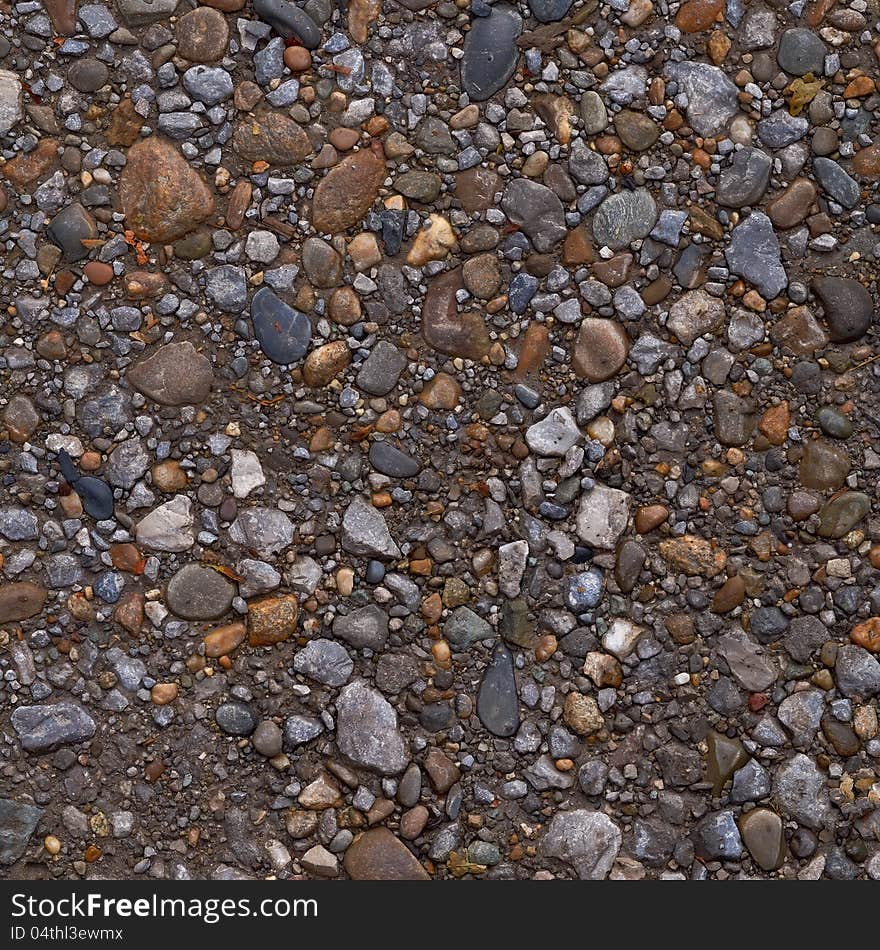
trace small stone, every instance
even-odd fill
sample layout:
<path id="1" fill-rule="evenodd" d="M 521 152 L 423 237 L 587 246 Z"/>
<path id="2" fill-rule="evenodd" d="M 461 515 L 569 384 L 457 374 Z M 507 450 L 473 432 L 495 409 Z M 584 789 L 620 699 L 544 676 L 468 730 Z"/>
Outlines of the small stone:
<path id="1" fill-rule="evenodd" d="M 270 596 L 248 603 L 248 641 L 250 646 L 269 646 L 288 640 L 295 632 L 299 615 L 299 607 L 296 595 L 291 594 L 278 597 Z"/>

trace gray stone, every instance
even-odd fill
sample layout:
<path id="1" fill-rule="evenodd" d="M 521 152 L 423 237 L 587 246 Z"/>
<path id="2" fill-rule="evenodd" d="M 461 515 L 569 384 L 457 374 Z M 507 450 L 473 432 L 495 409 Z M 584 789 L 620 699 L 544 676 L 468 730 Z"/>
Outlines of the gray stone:
<path id="1" fill-rule="evenodd" d="M 696 856 L 704 860 L 738 860 L 743 854 L 743 845 L 733 810 L 728 809 L 708 816 L 701 820 L 692 834 Z"/>
<path id="2" fill-rule="evenodd" d="M 52 751 L 63 745 L 76 744 L 88 740 L 95 734 L 96 725 L 91 715 L 80 705 L 71 701 L 61 701 L 53 704 L 26 706 L 18 706 L 12 712 L 10 721 L 21 742 L 23 748 L 29 752 L 40 753 Z"/>
<path id="3" fill-rule="evenodd" d="M 407 365 L 407 359 L 405 353 L 391 342 L 381 340 L 373 348 L 368 357 L 359 370 L 356 381 L 358 388 L 371 395 L 378 396 L 387 395 L 397 384 L 400 377 Z"/>
<path id="4" fill-rule="evenodd" d="M 265 507 L 254 507 L 241 512 L 229 528 L 229 536 L 236 543 L 256 552 L 259 557 L 265 559 L 289 546 L 293 542 L 294 527 L 287 515 L 277 509 Z"/>
<path id="5" fill-rule="evenodd" d="M 254 333 L 262 351 L 271 361 L 280 365 L 296 363 L 304 357 L 308 349 L 312 334 L 311 323 L 307 315 L 287 305 L 268 288 L 263 286 L 254 296 L 251 302 L 251 316 L 254 328 Z"/>
<path id="6" fill-rule="evenodd" d="M 716 199 L 719 204 L 727 207 L 740 208 L 758 203 L 766 190 L 769 181 L 772 163 L 770 156 L 760 149 L 745 147 L 735 152 L 731 164 L 722 171 L 716 191 Z"/>
<path id="7" fill-rule="evenodd" d="M 43 810 L 27 803 L 0 797 L 0 865 L 10 866 L 23 855 L 30 839 L 43 815 Z"/>
<path id="8" fill-rule="evenodd" d="M 826 157 L 814 157 L 813 162 L 813 169 L 816 180 L 827 194 L 846 209 L 852 209 L 860 202 L 860 189 L 858 183 L 844 171 L 838 163 Z"/>
<path id="9" fill-rule="evenodd" d="M 731 118 L 736 114 L 739 108 L 737 88 L 719 67 L 690 59 L 668 66 L 668 75 L 676 82 L 687 97 L 686 114 L 690 125 L 700 136 L 715 136 L 723 132 Z"/>
<path id="10" fill-rule="evenodd" d="M 308 678 L 332 687 L 338 687 L 347 682 L 354 668 L 354 663 L 343 646 L 328 639 L 319 638 L 311 641 L 295 655 L 293 664 L 295 671 Z"/>
<path id="11" fill-rule="evenodd" d="M 342 689 L 336 701 L 337 717 L 336 739 L 341 753 L 356 765 L 382 775 L 397 775 L 406 768 L 409 758 L 404 740 L 398 729 L 397 715 L 393 708 L 381 694 L 362 681 L 355 681 Z"/>
<path id="12" fill-rule="evenodd" d="M 788 279 L 781 261 L 779 245 L 769 218 L 761 212 L 754 211 L 732 231 L 730 244 L 725 253 L 728 266 L 733 273 L 742 277 L 757 288 L 764 298 L 768 300 L 775 298 L 787 287 Z"/>
<path id="13" fill-rule="evenodd" d="M 506 738 L 515 734 L 519 726 L 519 708 L 512 654 L 504 644 L 498 644 L 494 649 L 491 660 L 483 675 L 477 695 L 477 715 L 482 723 L 493 735 Z"/>
<path id="14" fill-rule="evenodd" d="M 236 588 L 218 571 L 196 564 L 187 564 L 176 572 L 168 584 L 166 595 L 169 609 L 176 615 L 188 620 L 213 620 L 221 617 L 230 609 Z"/>
<path id="15" fill-rule="evenodd" d="M 656 223 L 658 214 L 655 201 L 647 189 L 641 188 L 634 191 L 622 191 L 606 198 L 596 211 L 593 220 L 593 231 L 596 242 L 601 246 L 607 246 L 614 250 L 620 250 L 636 240 L 640 240 L 648 235 Z"/>
<path id="16" fill-rule="evenodd" d="M 456 648 L 460 650 L 465 650 L 478 641 L 495 638 L 496 632 L 490 624 L 466 606 L 458 606 L 450 615 L 445 622 L 443 630 L 444 637 Z"/>
<path id="17" fill-rule="evenodd" d="M 514 8 L 505 4 L 492 6 L 489 16 L 474 18 L 465 39 L 461 64 L 461 80 L 463 89 L 474 102 L 487 100 L 505 86 L 515 70 L 519 52 L 516 42 L 522 31 L 522 17 Z"/>
<path id="18" fill-rule="evenodd" d="M 780 808 L 785 814 L 811 829 L 820 830 L 828 821 L 831 814 L 831 807 L 824 777 L 812 759 L 806 755 L 799 753 L 780 766 L 774 779 L 773 792 Z"/>
<path id="19" fill-rule="evenodd" d="M 388 617 L 378 605 L 371 604 L 345 614 L 336 616 L 332 628 L 334 637 L 344 640 L 357 649 L 368 648 L 377 652 L 383 647 L 388 637 Z"/>
<path id="20" fill-rule="evenodd" d="M 880 663 L 870 652 L 855 644 L 846 644 L 839 647 L 835 665 L 835 681 L 840 692 L 846 697 L 863 701 L 869 699 L 880 692 Z"/>
<path id="21" fill-rule="evenodd" d="M 567 234 L 564 211 L 561 201 L 549 188 L 535 181 L 523 178 L 519 178 L 512 181 L 503 192 L 501 207 L 512 223 L 520 227 L 531 240 L 537 251 L 544 253 L 551 251 Z"/>
<path id="22" fill-rule="evenodd" d="M 817 35 L 807 28 L 795 28 L 784 31 L 780 39 L 777 52 L 777 62 L 782 69 L 794 76 L 803 76 L 810 72 L 819 77 L 823 72 L 824 60 L 827 50 L 823 42 Z"/>
<path id="23" fill-rule="evenodd" d="M 620 830 L 610 818 L 601 812 L 587 809 L 577 809 L 572 811 L 556 813 L 539 847 L 541 855 L 559 860 L 573 868 L 581 880 L 602 880 L 607 877 L 620 849 L 622 838 Z"/>
<path id="24" fill-rule="evenodd" d="M 362 496 L 355 496 L 345 512 L 342 523 L 342 548 L 350 554 L 381 558 L 397 558 L 401 556 L 401 552 L 391 536 L 384 518 L 379 510 L 374 507 Z"/>

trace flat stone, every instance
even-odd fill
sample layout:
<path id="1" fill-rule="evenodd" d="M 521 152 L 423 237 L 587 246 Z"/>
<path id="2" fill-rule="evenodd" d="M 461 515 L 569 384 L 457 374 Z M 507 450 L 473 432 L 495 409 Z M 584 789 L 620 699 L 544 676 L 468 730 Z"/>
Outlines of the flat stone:
<path id="1" fill-rule="evenodd" d="M 502 208 L 512 223 L 520 227 L 531 240 L 536 250 L 542 253 L 550 252 L 565 237 L 567 232 L 562 204 L 558 197 L 547 187 L 535 181 L 523 178 L 512 180 L 504 191 L 501 204 Z"/>
<path id="2" fill-rule="evenodd" d="M 359 370 L 356 381 L 359 389 L 374 396 L 384 396 L 391 392 L 397 385 L 400 377 L 406 368 L 408 362 L 405 353 L 391 342 L 382 340 L 376 344 Z"/>
<path id="3" fill-rule="evenodd" d="M 727 663 L 733 675 L 742 688 L 752 692 L 760 692 L 766 689 L 776 680 L 777 671 L 773 663 L 764 653 L 759 646 L 752 642 L 744 632 L 732 632 L 720 638 L 718 642 L 718 651 Z"/>
<path id="4" fill-rule="evenodd" d="M 357 649 L 381 650 L 388 637 L 388 616 L 378 605 L 372 604 L 337 616 L 333 622 L 332 628 L 334 637 L 345 641 Z"/>
<path id="5" fill-rule="evenodd" d="M 391 536 L 384 518 L 380 512 L 361 496 L 355 496 L 346 510 L 342 523 L 342 548 L 351 554 L 381 558 L 397 558 L 401 556 L 401 552 Z"/>
<path id="6" fill-rule="evenodd" d="M 278 596 L 268 596 L 248 603 L 248 641 L 250 646 L 268 646 L 289 640 L 296 630 L 299 614 L 298 597 L 293 594 Z"/>
<path id="7" fill-rule="evenodd" d="M 328 639 L 319 638 L 311 641 L 295 655 L 293 666 L 297 673 L 328 686 L 337 687 L 344 685 L 352 674 L 354 667 L 353 661 L 342 645 Z"/>
<path id="8" fill-rule="evenodd" d="M 342 689 L 336 700 L 337 718 L 336 740 L 341 753 L 356 765 L 382 775 L 397 775 L 406 768 L 409 758 L 404 740 L 398 729 L 397 715 L 393 708 L 381 694 L 362 681 L 355 681 Z"/>
<path id="9" fill-rule="evenodd" d="M 294 535 L 294 526 L 286 514 L 278 509 L 260 506 L 248 509 L 239 513 L 229 530 L 229 536 L 236 543 L 243 547 L 254 550 L 259 558 L 266 559 L 288 547 L 292 543 Z"/>
<path id="10" fill-rule="evenodd" d="M 214 378 L 211 363 L 206 356 L 198 352 L 190 341 L 171 342 L 156 350 L 152 355 L 133 364 L 126 372 L 126 380 L 136 390 L 159 404 L 167 406 L 201 405 L 209 398 Z"/>
<path id="11" fill-rule="evenodd" d="M 757 288 L 767 301 L 777 296 L 788 285 L 788 278 L 781 261 L 779 245 L 770 220 L 763 212 L 754 211 L 732 231 L 730 244 L 725 253 L 728 266 L 732 272 L 742 277 Z"/>
<path id="12" fill-rule="evenodd" d="M 125 165 L 120 176 L 119 192 L 127 227 L 134 231 L 136 236 L 145 241 L 167 243 L 181 238 L 211 216 L 214 210 L 213 194 L 203 179 L 170 141 L 154 136 L 135 143 L 128 151 Z"/>
<path id="13" fill-rule="evenodd" d="M 450 614 L 443 627 L 443 635 L 453 646 L 464 651 L 477 642 L 496 638 L 496 632 L 490 624 L 466 606 L 459 606 Z"/>
<path id="14" fill-rule="evenodd" d="M 360 222 L 375 200 L 385 175 L 385 163 L 369 149 L 363 149 L 347 156 L 337 165 L 332 168 L 316 187 L 312 203 L 311 216 L 312 225 L 318 232 L 336 234 Z"/>
<path id="15" fill-rule="evenodd" d="M 609 550 L 613 549 L 626 528 L 629 520 L 631 500 L 629 494 L 621 490 L 600 485 L 596 486 L 582 496 L 577 515 L 577 532 L 579 537 L 588 544 L 601 549 Z"/>
<path id="16" fill-rule="evenodd" d="M 28 752 L 43 753 L 52 751 L 63 745 L 77 744 L 88 740 L 95 734 L 96 726 L 94 719 L 80 704 L 69 701 L 61 701 L 51 704 L 27 706 L 17 706 L 12 712 L 10 719 L 13 728 L 19 737 L 23 748 Z"/>
<path id="17" fill-rule="evenodd" d="M 797 178 L 778 196 L 767 205 L 766 211 L 775 228 L 786 229 L 794 227 L 806 219 L 815 201 L 817 192 L 815 186 L 809 179 Z"/>
<path id="18" fill-rule="evenodd" d="M 848 491 L 843 494 L 828 501 L 819 512 L 819 522 L 818 535 L 823 538 L 838 539 L 845 537 L 852 530 L 871 512 L 871 498 L 863 492 Z"/>
<path id="19" fill-rule="evenodd" d="M 307 315 L 287 305 L 269 287 L 261 287 L 251 300 L 251 316 L 255 336 L 263 353 L 274 363 L 284 365 L 295 363 L 302 359 L 308 350 L 312 335 L 311 321 Z"/>
<path id="20" fill-rule="evenodd" d="M 522 31 L 522 17 L 514 8 L 505 4 L 492 6 L 489 16 L 472 18 L 470 28 L 465 37 L 461 62 L 461 77 L 462 87 L 472 101 L 479 102 L 489 99 L 505 86 L 515 70 L 519 52 L 516 42 Z"/>
<path id="21" fill-rule="evenodd" d="M 815 278 L 811 284 L 822 304 L 825 320 L 829 328 L 832 342 L 851 342 L 862 338 L 868 331 L 874 321 L 874 303 L 870 292 L 859 281 L 849 278 L 828 276 Z"/>
<path id="22" fill-rule="evenodd" d="M 814 830 L 820 830 L 830 817 L 831 807 L 824 776 L 810 757 L 799 752 L 778 768 L 773 785 L 773 793 L 780 809 L 785 815 Z"/>
<path id="23" fill-rule="evenodd" d="M 428 875 L 411 851 L 387 828 L 379 827 L 365 832 L 355 839 L 346 851 L 343 864 L 346 872 L 353 880 L 428 880 Z"/>
<path id="24" fill-rule="evenodd" d="M 422 308 L 422 330 L 426 343 L 437 351 L 462 358 L 478 360 L 488 353 L 491 343 L 483 315 L 475 311 L 458 312 L 456 293 L 463 288 L 461 269 L 454 269 L 431 280 Z"/>
<path id="25" fill-rule="evenodd" d="M 378 471 L 390 477 L 399 478 L 411 478 L 420 472 L 420 465 L 418 461 L 385 440 L 371 442 L 369 456 L 370 464 Z"/>
<path id="26" fill-rule="evenodd" d="M 34 832 L 44 813 L 43 809 L 38 808 L 25 802 L 20 802 L 6 798 L 0 798 L 0 865 L 9 866 L 13 864 L 23 855 Z"/>
<path id="27" fill-rule="evenodd" d="M 592 224 L 594 237 L 597 244 L 609 247 L 613 250 L 620 250 L 636 240 L 640 240 L 648 235 L 656 223 L 658 214 L 655 202 L 648 189 L 641 188 L 634 191 L 622 191 L 606 198 L 595 212 Z"/>
<path id="28" fill-rule="evenodd" d="M 123 20 L 128 26 L 137 27 L 143 27 L 167 18 L 173 14 L 178 4 L 178 0 L 117 0 L 117 8 Z"/>
<path id="29" fill-rule="evenodd" d="M 277 169 L 301 164 L 312 151 L 311 142 L 302 127 L 284 113 L 262 109 L 250 116 L 242 118 L 236 123 L 233 135 L 233 150 L 244 160 L 250 162 L 265 162 Z"/>
<path id="30" fill-rule="evenodd" d="M 177 571 L 168 584 L 166 594 L 169 609 L 176 615 L 188 620 L 211 620 L 220 618 L 229 610 L 236 589 L 219 571 L 196 564 L 188 564 Z"/>
<path id="31" fill-rule="evenodd" d="M 688 291 L 671 305 L 667 322 L 668 329 L 683 343 L 689 346 L 699 337 L 718 328 L 725 317 L 725 309 L 722 301 L 710 295 L 701 289 Z"/>
<path id="32" fill-rule="evenodd" d="M 756 808 L 740 817 L 739 822 L 740 833 L 745 846 L 758 866 L 767 872 L 780 868 L 785 858 L 785 843 L 782 820 L 775 812 L 765 808 Z"/>
<path id="33" fill-rule="evenodd" d="M 315 49 L 320 44 L 321 30 L 312 18 L 301 8 L 285 0 L 254 0 L 253 6 L 255 14 L 263 21 L 271 25 L 278 34 L 285 38 L 295 37 L 308 49 Z"/>
<path id="34" fill-rule="evenodd" d="M 573 868 L 580 880 L 602 880 L 607 877 L 620 849 L 622 838 L 620 830 L 610 818 L 601 812 L 584 809 L 556 813 L 538 847 L 541 855 L 559 860 Z"/>
<path id="35" fill-rule="evenodd" d="M 14 72 L 5 69 L 0 71 L 0 135 L 7 135 L 23 116 L 21 98 L 22 86 L 19 76 Z"/>
<path id="36" fill-rule="evenodd" d="M 178 495 L 152 511 L 139 522 L 134 530 L 137 544 L 152 550 L 173 553 L 178 553 L 188 550 L 194 543 L 192 529 L 194 521 L 190 498 L 183 495 Z"/>
<path id="37" fill-rule="evenodd" d="M 716 191 L 716 202 L 727 207 L 740 208 L 758 203 L 766 190 L 769 181 L 772 161 L 769 155 L 761 149 L 746 147 L 734 152 L 731 164 L 722 171 Z"/>
<path id="38" fill-rule="evenodd" d="M 822 75 L 827 48 L 820 38 L 811 30 L 804 28 L 794 28 L 785 31 L 780 38 L 777 53 L 777 61 L 780 67 L 790 74 L 799 77 L 810 73 Z"/>
<path id="39" fill-rule="evenodd" d="M 667 74 L 678 83 L 688 100 L 686 111 L 689 125 L 701 136 L 713 136 L 721 134 L 738 110 L 738 90 L 721 69 L 704 62 L 686 60 L 668 67 Z"/>
<path id="40" fill-rule="evenodd" d="M 504 644 L 498 644 L 494 649 L 491 660 L 482 677 L 477 696 L 477 715 L 482 723 L 493 735 L 504 738 L 514 735 L 519 727 L 519 708 L 512 654 Z"/>
<path id="41" fill-rule="evenodd" d="M 612 378 L 618 374 L 625 364 L 629 352 L 630 340 L 624 328 L 617 321 L 587 317 L 582 320 L 572 354 L 572 367 L 578 377 L 584 378 L 593 383 L 599 383 Z"/>
<path id="42" fill-rule="evenodd" d="M 846 209 L 852 209 L 860 202 L 860 189 L 858 183 L 845 172 L 837 162 L 825 157 L 815 157 L 813 161 L 813 172 L 818 183 L 827 194 Z"/>
<path id="43" fill-rule="evenodd" d="M 583 437 L 571 412 L 567 407 L 561 407 L 553 410 L 543 419 L 528 428 L 525 435 L 529 448 L 538 455 L 562 457 L 576 444 L 581 441 Z"/>
<path id="44" fill-rule="evenodd" d="M 46 590 L 39 585 L 26 581 L 0 585 L 0 624 L 25 620 L 40 614 L 46 601 L 47 595 Z"/>

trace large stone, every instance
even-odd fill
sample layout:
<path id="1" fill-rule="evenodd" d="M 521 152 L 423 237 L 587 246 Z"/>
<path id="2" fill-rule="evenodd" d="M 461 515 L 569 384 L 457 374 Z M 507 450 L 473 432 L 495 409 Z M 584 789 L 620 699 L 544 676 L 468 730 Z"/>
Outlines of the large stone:
<path id="1" fill-rule="evenodd" d="M 281 596 L 268 596 L 248 603 L 248 641 L 250 646 L 267 646 L 288 640 L 295 632 L 299 614 L 298 598 L 294 593 Z"/>
<path id="2" fill-rule="evenodd" d="M 190 498 L 184 495 L 178 495 L 152 511 L 139 522 L 134 530 L 137 543 L 151 550 L 173 553 L 178 553 L 189 549 L 194 542 L 192 531 L 194 521 Z"/>
<path id="3" fill-rule="evenodd" d="M 766 808 L 756 808 L 742 816 L 739 820 L 740 833 L 745 846 L 759 867 L 766 871 L 776 870 L 782 865 L 785 855 L 785 843 L 782 820 L 776 813 Z"/>
<path id="4" fill-rule="evenodd" d="M 769 155 L 760 149 L 749 147 L 745 147 L 734 153 L 731 164 L 722 171 L 716 191 L 716 202 L 727 207 L 738 208 L 756 204 L 763 195 L 769 182 L 772 161 Z"/>
<path id="5" fill-rule="evenodd" d="M 278 509 L 260 506 L 242 511 L 230 527 L 229 535 L 234 542 L 244 547 L 254 550 L 260 558 L 267 559 L 281 551 L 292 543 L 294 535 L 294 526 L 286 514 Z"/>
<path id="6" fill-rule="evenodd" d="M 519 716 L 518 697 L 514 675 L 513 657 L 509 649 L 502 643 L 495 647 L 490 663 L 483 675 L 477 695 L 477 715 L 482 723 L 493 735 L 504 738 L 514 735 L 519 727 Z"/>
<path id="7" fill-rule="evenodd" d="M 8 70 L 0 70 L 0 135 L 7 135 L 22 117 L 21 94 L 22 90 L 21 79 L 16 73 Z"/>
<path id="8" fill-rule="evenodd" d="M 413 880 L 429 880 L 428 875 L 411 851 L 387 828 L 379 827 L 364 832 L 345 850 L 344 867 L 348 875 L 354 880 L 377 880 L 390 881 Z"/>
<path id="9" fill-rule="evenodd" d="M 831 807 L 824 776 L 809 756 L 799 753 L 780 766 L 776 774 L 773 786 L 773 793 L 781 810 L 788 816 L 814 830 L 820 830 L 830 817 Z"/>
<path id="10" fill-rule="evenodd" d="M 558 812 L 553 818 L 539 848 L 541 855 L 559 860 L 573 868 L 581 880 L 602 880 L 607 877 L 620 849 L 622 838 L 621 831 L 609 817 L 601 812 L 585 809 L 578 809 L 568 812 Z"/>
<path id="11" fill-rule="evenodd" d="M 688 101 L 686 112 L 690 126 L 701 136 L 716 136 L 724 131 L 728 123 L 738 110 L 738 90 L 721 69 L 707 63 L 689 59 L 672 65 L 668 69 L 668 75 L 679 84 L 680 91 L 684 92 Z"/>
<path id="12" fill-rule="evenodd" d="M 45 705 L 19 706 L 13 710 L 10 721 L 21 742 L 23 748 L 29 752 L 40 753 L 52 751 L 63 745 L 75 744 L 88 740 L 95 734 L 96 724 L 90 714 L 79 704 L 69 701 L 62 701 Z"/>
<path id="13" fill-rule="evenodd" d="M 383 558 L 396 558 L 401 556 L 400 550 L 392 538 L 384 518 L 380 511 L 361 496 L 355 496 L 343 516 L 342 529 L 342 546 L 349 554 Z"/>
<path id="14" fill-rule="evenodd" d="M 31 582 L 24 581 L 0 585 L 0 624 L 24 620 L 39 615 L 45 603 L 47 595 L 44 588 Z"/>
<path id="15" fill-rule="evenodd" d="M 341 753 L 356 765 L 382 775 L 397 775 L 405 769 L 409 760 L 404 737 L 399 733 L 397 715 L 393 708 L 381 694 L 363 681 L 355 681 L 342 689 L 336 701 L 337 717 L 336 739 Z"/>
<path id="16" fill-rule="evenodd" d="M 822 303 L 825 319 L 830 331 L 831 340 L 835 342 L 851 342 L 862 338 L 868 331 L 874 321 L 874 304 L 871 294 L 865 286 L 855 279 L 830 276 L 816 277 L 812 283 L 813 288 Z"/>
<path id="17" fill-rule="evenodd" d="M 251 116 L 241 118 L 236 124 L 233 135 L 233 149 L 244 160 L 250 162 L 265 162 L 271 166 L 281 168 L 301 164 L 313 149 L 305 130 L 290 117 L 280 112 L 261 110 Z"/>
<path id="18" fill-rule="evenodd" d="M 6 798 L 0 798 L 0 865 L 10 866 L 23 855 L 30 839 L 44 813 L 43 809 L 38 808 L 25 802 L 20 802 Z"/>
<path id="19" fill-rule="evenodd" d="M 763 212 L 754 211 L 732 231 L 730 244 L 725 253 L 728 266 L 733 273 L 742 277 L 757 288 L 765 299 L 773 299 L 788 285 L 788 279 L 781 261 L 779 245 L 770 220 Z"/>
<path id="20" fill-rule="evenodd" d="M 378 652 L 384 645 L 388 637 L 388 617 L 378 605 L 371 604 L 345 614 L 337 615 L 332 625 L 333 637 L 344 640 L 357 649 L 370 649 Z"/>
<path id="21" fill-rule="evenodd" d="M 567 232 L 563 206 L 556 194 L 543 184 L 524 178 L 512 180 L 503 193 L 501 207 L 512 223 L 520 227 L 531 240 L 537 251 L 547 253 L 565 238 Z"/>
<path id="22" fill-rule="evenodd" d="M 254 328 L 254 333 L 262 351 L 272 362 L 282 365 L 298 362 L 306 354 L 312 335 L 311 321 L 306 314 L 289 306 L 283 301 L 268 287 L 261 287 L 251 300 L 251 316 Z"/>
<path id="23" fill-rule="evenodd" d="M 743 689 L 753 692 L 761 692 L 769 687 L 776 681 L 777 669 L 761 648 L 756 644 L 742 631 L 734 631 L 720 638 L 718 642 L 718 652 L 724 658 L 734 677 Z"/>
<path id="24" fill-rule="evenodd" d="M 601 549 L 610 550 L 614 548 L 618 540 L 626 529 L 630 513 L 630 494 L 620 490 L 597 484 L 592 490 L 582 495 L 577 516 L 577 532 L 579 537 L 588 544 Z"/>
<path id="25" fill-rule="evenodd" d="M 311 222 L 317 232 L 335 234 L 360 222 L 375 200 L 385 175 L 385 163 L 369 149 L 363 149 L 346 157 L 329 171 L 316 187 L 312 203 Z"/>
<path id="26" fill-rule="evenodd" d="M 221 618 L 230 607 L 235 593 L 235 588 L 220 572 L 197 564 L 188 564 L 181 568 L 168 583 L 166 594 L 169 609 L 176 615 L 188 620 L 209 620 Z"/>
<path id="27" fill-rule="evenodd" d="M 622 191 L 606 198 L 595 212 L 592 225 L 595 240 L 598 245 L 609 247 L 613 250 L 619 250 L 627 246 L 632 242 L 646 237 L 654 227 L 658 215 L 655 201 L 647 189 L 641 188 L 633 191 Z"/>
<path id="28" fill-rule="evenodd" d="M 125 166 L 120 176 L 119 192 L 127 227 L 144 241 L 168 243 L 184 236 L 212 215 L 214 210 L 213 194 L 203 179 L 172 143 L 167 140 L 154 136 L 136 143 L 129 149 Z"/>
<path id="29" fill-rule="evenodd" d="M 670 309 L 667 327 L 681 342 L 689 346 L 699 337 L 718 328 L 725 317 L 724 303 L 701 289 L 686 292 L 674 302 Z"/>
<path id="30" fill-rule="evenodd" d="M 455 269 L 433 279 L 426 294 L 422 309 L 422 325 L 424 337 L 429 346 L 441 353 L 468 359 L 479 360 L 488 353 L 491 343 L 483 315 L 476 311 L 458 312 L 456 295 L 463 287 L 461 269 Z"/>
<path id="31" fill-rule="evenodd" d="M 588 317 L 582 320 L 572 354 L 572 367 L 577 376 L 593 383 L 603 382 L 617 375 L 625 364 L 629 351 L 630 341 L 625 329 L 617 321 Z"/>
<path id="32" fill-rule="evenodd" d="M 150 356 L 134 364 L 127 370 L 126 379 L 133 388 L 159 404 L 168 406 L 201 405 L 208 399 L 213 382 L 213 372 L 210 360 L 204 355 L 198 352 L 189 341 L 169 343 L 161 347 Z"/>
<path id="33" fill-rule="evenodd" d="M 522 17 L 514 8 L 505 4 L 500 4 L 492 7 L 489 16 L 473 18 L 464 43 L 461 64 L 461 80 L 463 89 L 474 102 L 487 100 L 504 87 L 514 72 L 519 52 L 516 42 L 522 30 Z"/>

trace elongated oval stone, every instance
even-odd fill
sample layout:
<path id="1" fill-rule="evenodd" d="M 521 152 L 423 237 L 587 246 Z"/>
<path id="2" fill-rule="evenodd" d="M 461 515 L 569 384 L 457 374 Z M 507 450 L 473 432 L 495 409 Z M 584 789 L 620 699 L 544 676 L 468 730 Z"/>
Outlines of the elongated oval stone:
<path id="1" fill-rule="evenodd" d="M 480 720 L 491 733 L 499 737 L 510 737 L 517 731 L 520 722 L 517 690 L 514 676 L 513 655 L 504 644 L 499 644 L 494 650 L 491 661 L 484 674 L 479 689 L 477 700 L 477 713 Z"/>
<path id="2" fill-rule="evenodd" d="M 279 35 L 285 38 L 297 37 L 307 49 L 315 49 L 320 43 L 321 33 L 320 29 L 311 17 L 301 9 L 285 0 L 254 0 L 254 11 L 260 19 L 272 26 Z"/>
<path id="3" fill-rule="evenodd" d="M 474 19 L 465 40 L 461 68 L 462 86 L 473 101 L 483 101 L 488 99 L 502 88 L 511 77 L 515 69 L 519 51 L 516 42 L 522 30 L 522 19 L 519 13 L 510 6 L 502 5 L 493 8 L 489 16 Z"/>
<path id="4" fill-rule="evenodd" d="M 264 354 L 272 361 L 280 365 L 285 365 L 299 361 L 306 354 L 311 338 L 312 330 L 310 321 L 307 315 L 290 307 L 281 300 L 268 287 L 263 287 L 255 295 L 251 304 L 251 313 L 255 335 Z"/>

